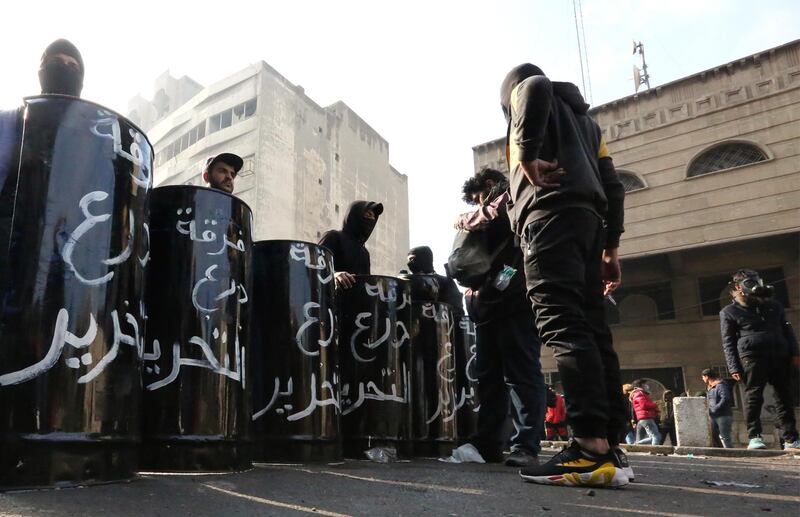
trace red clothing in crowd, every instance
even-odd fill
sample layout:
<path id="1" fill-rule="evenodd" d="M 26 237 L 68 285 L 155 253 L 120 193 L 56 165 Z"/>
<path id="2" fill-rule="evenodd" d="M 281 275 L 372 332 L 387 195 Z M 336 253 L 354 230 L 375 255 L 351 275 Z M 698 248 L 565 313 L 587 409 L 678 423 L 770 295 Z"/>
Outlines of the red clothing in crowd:
<path id="1" fill-rule="evenodd" d="M 640 420 L 651 419 L 658 420 L 660 413 L 659 409 L 646 392 L 639 388 L 636 388 L 630 396 L 634 412 L 637 421 Z"/>

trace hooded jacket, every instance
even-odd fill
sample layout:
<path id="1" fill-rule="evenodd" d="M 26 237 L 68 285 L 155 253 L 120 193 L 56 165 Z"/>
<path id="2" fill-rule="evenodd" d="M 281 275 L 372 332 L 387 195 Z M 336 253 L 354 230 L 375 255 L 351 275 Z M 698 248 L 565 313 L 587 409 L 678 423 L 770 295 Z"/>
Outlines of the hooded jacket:
<path id="1" fill-rule="evenodd" d="M 720 324 L 723 350 L 730 373 L 743 373 L 741 359 L 746 357 L 769 358 L 788 358 L 800 355 L 797 339 L 780 303 L 773 299 L 766 299 L 759 303 L 753 303 L 745 306 L 734 301 L 720 311 Z"/>
<path id="2" fill-rule="evenodd" d="M 365 244 L 373 231 L 379 217 L 383 211 L 383 205 L 379 203 L 360 200 L 352 202 L 346 213 L 341 230 L 330 230 L 321 237 L 319 244 L 328 248 L 332 252 L 334 259 L 334 269 L 338 272 L 344 271 L 353 274 L 362 274 L 367 275 L 371 273 L 370 256 Z M 364 218 L 364 213 L 371 208 L 375 214 L 375 221 L 371 221 Z"/>
<path id="3" fill-rule="evenodd" d="M 640 388 L 635 388 L 630 397 L 636 420 L 640 420 L 651 419 L 655 420 L 659 418 L 660 411 L 657 405 L 652 400 L 646 392 Z"/>
<path id="4" fill-rule="evenodd" d="M 563 82 L 551 82 L 537 66 L 526 64 L 514 68 L 506 77 L 501 88 L 501 104 L 508 124 L 507 135 L 507 156 L 510 174 L 510 193 L 509 214 L 513 230 L 520 236 L 528 223 L 566 208 L 579 207 L 589 209 L 605 219 L 607 227 L 605 249 L 617 248 L 623 230 L 624 188 L 618 178 L 599 126 L 588 115 L 588 107 L 575 84 Z M 565 172 L 558 187 L 544 188 L 533 186 L 524 175 L 520 162 L 536 160 L 556 161 Z"/>
<path id="5" fill-rule="evenodd" d="M 709 388 L 707 394 L 709 415 L 713 417 L 724 416 L 730 416 L 733 414 L 732 409 L 734 405 L 734 398 L 732 388 L 730 382 L 726 379 L 724 379 L 713 387 Z"/>

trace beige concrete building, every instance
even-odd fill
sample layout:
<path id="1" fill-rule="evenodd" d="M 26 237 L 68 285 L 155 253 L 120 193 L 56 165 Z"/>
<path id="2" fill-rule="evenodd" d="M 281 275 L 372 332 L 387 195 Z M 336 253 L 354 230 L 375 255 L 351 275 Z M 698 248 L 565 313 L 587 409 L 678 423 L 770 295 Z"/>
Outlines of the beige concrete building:
<path id="1" fill-rule="evenodd" d="M 204 88 L 188 78 L 175 79 L 166 74 L 158 79 L 153 102 L 136 97 L 129 103 L 129 116 L 144 128 L 155 148 L 155 185 L 203 184 L 201 174 L 207 156 L 224 152 L 233 152 L 243 157 L 245 164 L 236 181 L 234 193 L 250 205 L 254 212 L 257 239 L 296 239 L 316 242 L 327 229 L 339 229 L 346 210 L 354 199 L 381 201 L 386 208 L 367 246 L 371 253 L 373 274 L 394 274 L 404 266 L 409 245 L 408 201 L 407 178 L 389 164 L 389 145 L 380 135 L 342 101 L 323 108 L 306 96 L 302 87 L 293 84 L 264 62 L 259 62 Z"/>
<path id="2" fill-rule="evenodd" d="M 626 189 L 625 231 L 620 246 L 623 268 L 623 285 L 615 294 L 618 306 L 607 305 L 625 381 L 646 377 L 657 395 L 667 387 L 677 393 L 704 391 L 699 372 L 712 365 L 727 375 L 720 337 L 718 311 L 730 301 L 726 286 L 732 272 L 743 267 L 759 270 L 767 282 L 772 283 L 797 332 L 800 318 L 800 39 L 591 109 L 591 113 L 601 127 Z M 488 165 L 506 170 L 504 138 L 474 147 L 475 170 Z M 738 440 L 742 443 L 747 437 L 739 410 Z M 545 368 L 554 372 L 554 360 L 545 352 Z M 768 392 L 764 415 L 775 414 Z M 736 402 L 742 407 L 740 390 Z"/>

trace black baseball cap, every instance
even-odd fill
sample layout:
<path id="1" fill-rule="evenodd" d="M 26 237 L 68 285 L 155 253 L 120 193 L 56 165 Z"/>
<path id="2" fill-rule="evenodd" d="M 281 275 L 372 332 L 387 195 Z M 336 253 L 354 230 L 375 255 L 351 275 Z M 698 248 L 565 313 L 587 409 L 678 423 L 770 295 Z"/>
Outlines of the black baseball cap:
<path id="1" fill-rule="evenodd" d="M 243 159 L 238 155 L 231 153 L 221 153 L 217 155 L 209 156 L 206 162 L 205 171 L 209 170 L 217 161 L 222 162 L 233 167 L 235 172 L 238 173 L 243 166 Z"/>

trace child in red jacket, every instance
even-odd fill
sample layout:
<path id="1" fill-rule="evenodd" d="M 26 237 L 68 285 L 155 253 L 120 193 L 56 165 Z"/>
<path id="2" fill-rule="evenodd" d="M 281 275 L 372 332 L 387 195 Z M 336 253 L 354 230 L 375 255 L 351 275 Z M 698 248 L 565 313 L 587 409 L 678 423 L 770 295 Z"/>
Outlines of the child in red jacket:
<path id="1" fill-rule="evenodd" d="M 565 424 L 566 416 L 565 402 L 563 396 L 555 392 L 551 386 L 547 386 L 547 409 L 545 419 L 545 424 L 546 438 L 549 440 L 557 440 L 568 441 L 568 436 L 567 429 Z"/>

